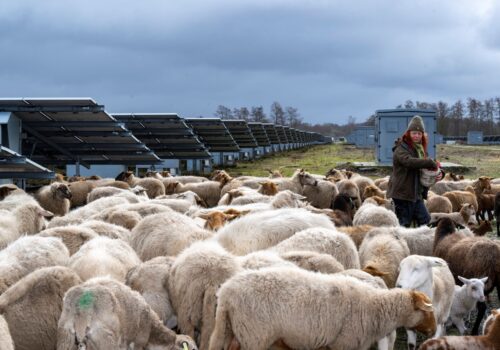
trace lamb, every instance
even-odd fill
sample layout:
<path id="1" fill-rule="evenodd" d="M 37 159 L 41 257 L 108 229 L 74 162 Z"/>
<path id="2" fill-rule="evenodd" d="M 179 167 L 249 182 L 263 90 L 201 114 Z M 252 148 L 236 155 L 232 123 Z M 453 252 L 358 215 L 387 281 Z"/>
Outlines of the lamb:
<path id="1" fill-rule="evenodd" d="M 31 272 L 39 268 L 51 266 L 66 266 L 69 258 L 69 251 L 59 238 L 50 237 L 26 236 L 20 238 L 8 246 L 0 252 L 0 295 L 12 285 Z"/>
<path id="2" fill-rule="evenodd" d="M 22 350 L 55 349 L 57 345 L 57 323 L 62 311 L 63 297 L 67 290 L 81 283 L 80 279 L 77 274 L 67 267 L 59 266 L 40 268 L 29 274 L 18 281 L 3 293 L 0 297 L 0 314 L 4 315 L 9 325 L 11 335 L 16 349 Z"/>
<path id="3" fill-rule="evenodd" d="M 121 239 L 125 241 L 125 242 L 129 242 L 131 235 L 130 231 L 120 226 L 112 224 L 97 220 L 87 220 L 79 225 L 79 226 L 84 228 L 88 228 L 92 230 L 100 236 L 104 236 L 115 239 Z"/>
<path id="4" fill-rule="evenodd" d="M 61 183 L 54 182 L 49 186 L 44 186 L 37 191 L 35 195 L 35 198 L 45 210 L 52 212 L 56 216 L 62 216 L 66 215 L 69 211 L 71 203 L 70 202 L 72 195 L 68 185 Z"/>
<path id="5" fill-rule="evenodd" d="M 445 324 L 449 316 L 453 300 L 454 289 L 455 285 L 453 276 L 446 262 L 440 258 L 411 255 L 400 261 L 400 272 L 397 279 L 396 287 L 405 289 L 416 290 L 425 293 L 432 301 L 434 308 L 434 315 L 436 319 L 437 328 L 434 337 L 438 337 L 446 334 L 446 329 Z M 408 340 L 408 346 L 411 350 L 416 348 L 416 333 L 411 330 L 407 330 Z"/>
<path id="6" fill-rule="evenodd" d="M 0 315 L 0 348 L 4 350 L 14 350 L 14 347 L 7 322 L 6 322 L 4 317 Z"/>
<path id="7" fill-rule="evenodd" d="M 359 253 L 360 263 L 363 270 L 375 276 L 381 276 L 388 288 L 394 288 L 398 273 L 399 266 L 401 261 L 410 254 L 408 246 L 404 239 L 396 235 L 390 233 L 380 234 L 372 234 L 366 236 L 359 249 Z"/>
<path id="8" fill-rule="evenodd" d="M 355 183 L 359 190 L 360 196 L 361 196 L 361 200 L 363 200 L 367 197 L 364 197 L 365 190 L 366 188 L 371 186 L 375 186 L 373 180 L 367 177 L 359 175 L 360 174 L 354 174 L 354 175 L 350 177 L 350 180 Z M 380 196 L 383 197 L 385 196 Z"/>
<path id="9" fill-rule="evenodd" d="M 347 178 L 344 173 L 340 170 L 338 169 L 332 168 L 326 173 L 325 177 L 330 180 L 328 181 L 337 182 L 341 180 L 347 179 Z"/>
<path id="10" fill-rule="evenodd" d="M 480 220 L 478 225 L 474 226 L 471 228 L 475 236 L 483 236 L 488 232 L 494 231 L 490 221 L 488 220 L 480 221 L 482 220 Z"/>
<path id="11" fill-rule="evenodd" d="M 424 350 L 455 349 L 453 350 L 479 350 L 496 349 L 500 348 L 500 317 L 496 317 L 492 324 L 488 334 L 481 336 L 448 336 L 435 339 L 430 339 L 423 343 L 419 349 Z"/>
<path id="12" fill-rule="evenodd" d="M 359 225 L 387 226 L 392 226 L 396 227 L 399 226 L 399 221 L 395 213 L 385 208 L 369 203 L 364 203 L 358 210 L 354 215 L 353 224 L 354 226 Z"/>
<path id="13" fill-rule="evenodd" d="M 185 349 L 194 350 L 198 349 L 191 338 L 176 334 L 164 326 L 158 317 L 138 292 L 132 291 L 129 287 L 110 278 L 95 278 L 68 290 L 63 301 L 63 310 L 58 324 L 57 345 L 57 350 L 74 349 L 86 349 L 91 347 L 97 349 L 127 349 L 133 342 L 135 349 L 151 348 L 155 346 L 162 346 L 166 349 Z"/>
<path id="14" fill-rule="evenodd" d="M 18 206 L 11 212 L 3 210 L 0 210 L 0 249 L 5 248 L 10 243 L 14 241 L 22 235 L 25 234 L 31 235 L 39 232 L 45 228 L 47 224 L 45 218 L 49 218 L 53 216 L 52 213 L 42 208 L 35 202 L 29 202 Z"/>
<path id="15" fill-rule="evenodd" d="M 219 230 L 215 238 L 224 248 L 237 255 L 244 255 L 257 250 L 266 249 L 293 235 L 297 232 L 312 227 L 321 227 L 334 229 L 334 226 L 328 218 L 324 215 L 311 213 L 304 209 L 287 208 L 270 211 L 251 213 L 240 218 L 232 222 Z"/>
<path id="16" fill-rule="evenodd" d="M 305 250 L 319 253 L 328 254 L 332 256 L 347 269 L 359 269 L 360 265 L 358 253 L 355 245 L 348 235 L 338 231 L 330 229 L 318 227 L 312 227 L 298 232 L 277 244 L 272 250 L 281 254 L 292 251 Z"/>
<path id="17" fill-rule="evenodd" d="M 67 185 L 72 195 L 70 199 L 71 208 L 73 208 L 85 205 L 87 202 L 87 197 L 91 191 L 96 188 L 96 184 L 92 181 L 80 181 L 76 182 L 72 182 Z"/>
<path id="18" fill-rule="evenodd" d="M 129 270 L 126 276 L 126 284 L 133 290 L 137 291 L 143 296 L 145 300 L 157 314 L 164 324 L 169 325 L 174 325 L 175 317 L 168 292 L 168 280 L 174 259 L 170 257 L 157 257 L 139 265 Z"/>
<path id="19" fill-rule="evenodd" d="M 428 196 L 428 198 L 426 202 L 426 207 L 429 213 L 452 213 L 453 211 L 453 207 L 451 202 L 447 197 L 435 194 L 434 195 Z"/>
<path id="20" fill-rule="evenodd" d="M 298 269 L 280 267 L 240 273 L 223 284 L 218 292 L 215 328 L 210 340 L 209 350 L 221 350 L 231 343 L 244 349 L 261 350 L 267 349 L 275 342 L 280 340 L 290 348 L 299 349 L 317 349 L 324 346 L 330 349 L 359 350 L 366 350 L 375 342 L 393 331 L 399 326 L 404 326 L 430 334 L 434 333 L 436 326 L 429 298 L 420 292 L 398 289 L 386 290 L 373 287 L 352 277 L 337 275 L 324 275 Z M 321 304 L 321 313 L 316 312 Z"/>
<path id="21" fill-rule="evenodd" d="M 454 212 L 459 212 L 463 204 L 468 203 L 473 205 L 475 212 L 479 211 L 478 210 L 478 203 L 472 187 L 469 187 L 469 190 L 461 191 L 457 191 L 447 192 L 442 195 L 448 198 L 452 204 L 452 208 Z"/>
<path id="22" fill-rule="evenodd" d="M 158 256 L 176 256 L 183 250 L 194 242 L 207 239 L 213 236 L 213 233 L 200 227 L 190 218 L 184 215 L 172 211 L 170 212 L 162 213 L 148 216 L 141 221 L 132 231 L 131 245 L 144 262 Z"/>
<path id="23" fill-rule="evenodd" d="M 448 321 L 449 324 L 453 323 L 459 331 L 460 335 L 464 335 L 466 329 L 464 321 L 464 318 L 469 315 L 472 310 L 476 307 L 477 302 L 485 302 L 484 287 L 488 277 L 478 279 L 474 278 L 468 279 L 458 276 L 458 279 L 464 284 L 461 286 L 455 286 L 454 297 L 451 309 L 450 317 Z"/>
<path id="24" fill-rule="evenodd" d="M 337 186 L 333 183 L 329 181 L 322 180 L 318 180 L 316 185 L 304 185 L 302 193 L 305 196 L 307 201 L 313 206 L 317 208 L 331 208 L 332 202 L 338 194 Z"/>
<path id="25" fill-rule="evenodd" d="M 500 309 L 492 310 L 491 309 L 491 313 L 488 317 L 484 323 L 482 333 L 484 335 L 488 333 L 489 333 L 490 330 L 494 320 L 496 319 L 499 314 L 500 316 Z"/>
<path id="26" fill-rule="evenodd" d="M 154 198 L 165 194 L 165 188 L 164 184 L 160 180 L 153 178 L 136 178 L 131 171 L 122 172 L 114 179 L 120 181 L 124 181 L 131 186 L 140 186 L 146 189 L 149 198 Z"/>
<path id="27" fill-rule="evenodd" d="M 467 227 L 469 223 L 477 224 L 475 213 L 476 213 L 472 204 L 464 203 L 458 213 L 454 212 L 455 213 L 431 213 L 431 217 L 430 224 L 434 224 L 435 223 L 444 217 L 450 218 L 456 225 L 460 225 L 464 227 Z"/>
<path id="28" fill-rule="evenodd" d="M 330 216 L 333 220 L 336 225 L 341 226 L 352 226 L 352 220 L 354 216 L 355 207 L 355 203 L 351 198 L 344 194 L 337 195 L 332 204 L 333 213 Z"/>
<path id="29" fill-rule="evenodd" d="M 124 283 L 127 272 L 132 268 L 140 264 L 142 262 L 132 248 L 126 243 L 118 239 L 111 239 L 107 237 L 97 237 L 84 244 L 70 259 L 68 264 L 80 277 L 84 281 L 88 280 L 94 277 L 101 276 L 108 276 Z"/>
<path id="30" fill-rule="evenodd" d="M 208 207 L 216 206 L 220 199 L 221 195 L 221 190 L 220 183 L 216 181 L 209 181 L 198 183 L 194 183 L 182 184 L 178 182 L 174 181 L 166 186 L 166 193 L 169 194 L 186 192 L 187 191 L 191 191 L 195 193 L 206 203 Z"/>
<path id="31" fill-rule="evenodd" d="M 65 244 L 69 251 L 70 256 L 76 253 L 80 248 L 84 244 L 90 240 L 99 236 L 92 229 L 76 226 L 64 226 L 62 227 L 57 227 L 48 229 L 43 231 L 38 234 L 38 236 L 43 237 L 56 237 L 61 238 L 62 242 Z"/>
<path id="32" fill-rule="evenodd" d="M 358 187 L 353 181 L 349 180 L 342 180 L 338 182 L 337 181 L 337 186 L 339 193 L 345 195 L 351 199 L 354 203 L 354 206 L 357 210 L 361 205 L 361 199 L 360 192 Z"/>

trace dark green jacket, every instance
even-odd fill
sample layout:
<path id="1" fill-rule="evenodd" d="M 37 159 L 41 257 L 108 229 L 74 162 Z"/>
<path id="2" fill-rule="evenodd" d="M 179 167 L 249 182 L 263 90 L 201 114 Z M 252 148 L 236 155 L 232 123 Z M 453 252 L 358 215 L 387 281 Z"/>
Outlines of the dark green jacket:
<path id="1" fill-rule="evenodd" d="M 436 163 L 431 159 L 420 159 L 415 149 L 403 141 L 398 141 L 393 149 L 393 169 L 388 183 L 387 198 L 390 198 L 404 200 L 415 202 L 420 198 L 425 198 L 427 190 L 426 188 L 422 189 L 424 193 L 418 194 L 418 189 L 421 188 L 420 183 L 420 168 L 436 168 Z"/>

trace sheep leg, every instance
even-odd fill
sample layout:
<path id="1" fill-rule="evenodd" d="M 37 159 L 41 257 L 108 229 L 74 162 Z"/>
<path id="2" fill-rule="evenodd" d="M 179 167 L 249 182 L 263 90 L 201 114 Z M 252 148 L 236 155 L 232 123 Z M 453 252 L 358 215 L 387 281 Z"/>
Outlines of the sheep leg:
<path id="1" fill-rule="evenodd" d="M 389 348 L 389 341 L 388 336 L 385 337 L 377 341 L 377 346 L 378 350 L 388 350 Z"/>
<path id="2" fill-rule="evenodd" d="M 200 339 L 200 344 L 199 349 L 204 350 L 208 349 L 209 344 L 211 335 L 215 326 L 216 301 L 216 297 L 217 287 L 210 287 L 205 290 L 203 301 L 202 318 L 202 325 Z"/>
<path id="3" fill-rule="evenodd" d="M 466 328 L 463 318 L 459 317 L 453 317 L 453 323 L 457 328 L 459 331 L 460 335 L 464 335 Z"/>
<path id="4" fill-rule="evenodd" d="M 485 302 L 478 302 L 477 305 L 477 311 L 478 311 L 475 323 L 472 329 L 471 335 L 478 335 L 479 333 L 479 327 L 482 320 L 486 312 L 487 307 Z"/>
<path id="5" fill-rule="evenodd" d="M 394 349 L 394 345 L 397 337 L 397 333 L 395 329 L 393 332 L 392 332 L 387 336 L 388 340 L 388 350 L 392 350 Z"/>
<path id="6" fill-rule="evenodd" d="M 408 329 L 406 330 L 407 334 L 407 339 L 408 348 L 409 350 L 413 350 L 417 348 L 416 347 L 417 336 L 416 332 Z"/>

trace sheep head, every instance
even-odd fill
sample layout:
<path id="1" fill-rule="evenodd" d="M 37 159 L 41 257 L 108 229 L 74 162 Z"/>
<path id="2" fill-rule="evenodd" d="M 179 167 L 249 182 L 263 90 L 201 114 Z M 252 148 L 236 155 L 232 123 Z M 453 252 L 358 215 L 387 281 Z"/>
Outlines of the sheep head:
<path id="1" fill-rule="evenodd" d="M 466 286 L 466 294 L 475 300 L 482 302 L 486 301 L 485 300 L 484 290 L 488 277 L 486 277 L 478 279 L 476 278 L 468 279 L 458 275 L 458 279 Z"/>
<path id="2" fill-rule="evenodd" d="M 214 174 L 212 178 L 213 181 L 216 181 L 220 183 L 221 188 L 228 183 L 234 179 L 225 171 L 223 170 L 217 170 Z"/>
<path id="3" fill-rule="evenodd" d="M 364 190 L 363 197 L 366 198 L 377 196 L 383 198 L 384 196 L 383 192 L 376 186 L 374 185 L 368 185 Z"/>
<path id="4" fill-rule="evenodd" d="M 446 262 L 442 259 L 435 257 L 427 257 L 416 255 L 410 255 L 402 260 L 399 265 L 399 274 L 396 283 L 396 288 L 411 289 L 419 289 L 419 287 L 424 286 L 427 281 L 432 277 L 432 267 L 447 266 Z"/>
<path id="5" fill-rule="evenodd" d="M 174 194 L 179 186 L 180 185 L 179 182 L 175 181 L 174 182 L 168 183 L 165 187 L 165 193 L 168 194 Z"/>
<path id="6" fill-rule="evenodd" d="M 241 212 L 237 210 L 233 209 L 229 209 L 224 212 L 219 211 L 215 211 L 208 213 L 204 214 L 200 214 L 199 217 L 206 220 L 204 228 L 216 231 L 222 227 L 226 224 L 226 222 L 230 221 L 246 213 L 245 212 Z"/>
<path id="7" fill-rule="evenodd" d="M 482 176 L 480 177 L 479 177 L 475 184 L 481 191 L 488 190 L 492 189 L 491 188 L 491 183 L 492 177 Z"/>
<path id="8" fill-rule="evenodd" d="M 316 186 L 319 184 L 318 183 L 317 179 L 303 169 L 299 169 L 301 170 L 298 172 L 299 181 L 302 187 L 303 186 L 308 185 L 312 186 Z"/>
<path id="9" fill-rule="evenodd" d="M 258 190 L 259 193 L 266 195 L 272 196 L 278 193 L 278 188 L 276 184 L 274 182 L 270 181 L 263 181 L 258 183 L 261 187 Z"/>
<path id="10" fill-rule="evenodd" d="M 118 181 L 123 181 L 129 183 L 133 178 L 133 173 L 130 171 L 125 171 L 127 172 L 122 172 L 114 179 Z"/>
<path id="11" fill-rule="evenodd" d="M 425 294 L 421 292 L 415 291 L 410 291 L 413 307 L 413 309 L 418 312 L 410 317 L 410 324 L 404 326 L 413 330 L 418 331 L 428 336 L 434 335 L 437 327 L 434 315 L 434 309 L 431 301 L 429 297 Z"/>
<path id="12" fill-rule="evenodd" d="M 18 189 L 19 189 L 16 185 L 10 184 L 6 184 L 8 185 L 0 186 L 0 200 L 2 200 L 6 197 L 12 192 Z"/>
<path id="13" fill-rule="evenodd" d="M 275 170 L 267 169 L 267 170 L 269 173 L 269 178 L 281 178 L 283 177 L 283 173 L 279 170 Z"/>
<path id="14" fill-rule="evenodd" d="M 63 198 L 70 199 L 71 199 L 72 195 L 71 191 L 67 185 L 63 183 L 60 183 L 56 182 L 51 185 L 51 192 L 53 196 L 53 198 L 58 198 L 65 199 Z"/>

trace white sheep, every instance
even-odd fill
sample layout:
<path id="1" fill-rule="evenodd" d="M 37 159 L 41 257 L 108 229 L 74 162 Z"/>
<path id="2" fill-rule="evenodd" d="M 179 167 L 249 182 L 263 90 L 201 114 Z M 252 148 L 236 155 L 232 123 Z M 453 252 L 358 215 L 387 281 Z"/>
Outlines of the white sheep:
<path id="1" fill-rule="evenodd" d="M 52 213 L 44 209 L 36 202 L 27 202 L 15 207 L 12 211 L 0 210 L 0 249 L 5 248 L 10 243 L 16 240 L 22 235 L 26 234 L 30 235 L 38 233 L 46 227 L 47 223 L 45 219 L 53 216 Z"/>
<path id="2" fill-rule="evenodd" d="M 462 335 L 464 334 L 466 329 L 464 321 L 464 318 L 469 315 L 472 310 L 475 309 L 477 302 L 485 302 L 484 287 L 488 279 L 488 277 L 477 279 L 475 278 L 467 279 L 458 275 L 458 279 L 464 283 L 462 286 L 455 286 L 454 297 L 448 322 L 448 324 L 454 324 Z"/>
<path id="3" fill-rule="evenodd" d="M 164 326 L 158 317 L 140 294 L 121 283 L 109 278 L 95 278 L 72 288 L 65 294 L 63 309 L 58 325 L 57 344 L 57 350 L 76 349 L 128 349 L 133 342 L 135 349 L 153 348 L 162 346 L 163 349 L 183 349 L 196 350 L 197 348 L 193 341 L 188 337 L 176 334 Z"/>
<path id="4" fill-rule="evenodd" d="M 83 244 L 94 238 L 98 237 L 98 234 L 92 230 L 84 227 L 76 226 L 69 225 L 60 227 L 50 228 L 40 232 L 37 236 L 46 237 L 56 237 L 61 238 L 62 242 L 65 244 L 69 251 L 70 255 L 72 255 L 78 251 Z"/>
<path id="5" fill-rule="evenodd" d="M 168 194 L 181 193 L 191 191 L 197 194 L 206 204 L 206 206 L 211 207 L 215 206 L 219 202 L 221 195 L 221 186 L 219 182 L 215 181 L 208 181 L 196 183 L 192 183 L 182 184 L 178 182 L 174 181 L 166 185 L 166 193 Z"/>
<path id="6" fill-rule="evenodd" d="M 55 182 L 50 185 L 44 186 L 36 192 L 35 197 L 42 207 L 57 216 L 64 216 L 69 212 L 71 204 L 70 201 L 72 195 L 68 185 L 63 183 Z"/>
<path id="7" fill-rule="evenodd" d="M 334 229 L 334 225 L 326 215 L 312 213 L 304 209 L 288 208 L 290 209 L 279 209 L 248 214 L 230 223 L 219 230 L 215 238 L 221 245 L 236 255 L 244 255 L 257 250 L 266 249 L 279 243 L 299 231 L 312 227 L 321 227 L 330 229 Z"/>
<path id="8" fill-rule="evenodd" d="M 331 349 L 356 350 L 366 350 L 374 343 L 392 332 L 399 326 L 403 326 L 421 331 L 427 334 L 434 333 L 436 326 L 429 298 L 420 292 L 399 289 L 387 290 L 373 287 L 352 277 L 337 274 L 327 275 L 315 273 L 299 269 L 279 267 L 240 273 L 223 284 L 217 294 L 216 324 L 210 340 L 209 350 L 226 350 L 231 342 L 242 349 L 265 350 L 277 341 L 281 341 L 292 349 L 317 349 L 323 347 Z"/>
<path id="9" fill-rule="evenodd" d="M 446 334 L 446 329 L 445 324 L 450 314 L 450 310 L 452 305 L 455 285 L 453 276 L 446 262 L 440 258 L 415 255 L 410 255 L 401 261 L 400 266 L 400 271 L 395 287 L 420 291 L 426 294 L 432 301 L 437 327 L 434 337 L 439 337 Z M 416 348 L 416 333 L 412 330 L 407 330 L 409 348 Z"/>
<path id="10" fill-rule="evenodd" d="M 147 200 L 147 195 L 144 191 L 146 190 L 140 186 L 135 187 L 132 189 L 121 189 L 116 187 L 108 186 L 94 188 L 88 195 L 87 198 L 87 204 L 101 198 L 113 196 L 123 197 L 128 199 L 130 203 L 138 203 Z M 133 192 L 135 188 L 140 195 Z"/>
<path id="11" fill-rule="evenodd" d="M 353 221 L 354 226 L 360 225 L 385 226 L 391 226 L 395 227 L 399 226 L 399 220 L 394 212 L 383 207 L 375 205 L 371 203 L 364 203 L 357 211 L 354 216 Z"/>
<path id="12" fill-rule="evenodd" d="M 129 242 L 131 235 L 130 231 L 120 226 L 113 224 L 97 220 L 87 220 L 82 223 L 78 225 L 81 227 L 88 228 L 92 230 L 101 236 L 106 236 L 110 238 L 117 239 L 121 239 L 125 241 L 125 242 Z"/>
<path id="13" fill-rule="evenodd" d="M 72 287 L 82 282 L 76 273 L 67 267 L 59 266 L 53 266 L 38 269 L 19 280 L 5 291 L 0 297 L 0 314 L 4 315 L 9 325 L 11 335 L 16 349 L 55 349 L 57 344 L 57 323 L 61 313 L 63 302 L 63 297 L 66 291 Z M 5 350 L 1 345 L 0 349 Z"/>
<path id="14" fill-rule="evenodd" d="M 119 181 L 123 181 L 127 183 L 131 186 L 140 186 L 145 189 L 149 198 L 154 198 L 165 194 L 165 187 L 163 183 L 159 179 L 149 177 L 145 178 L 136 178 L 132 172 L 128 171 L 126 172 L 122 172 L 114 179 Z"/>
<path id="15" fill-rule="evenodd" d="M 277 245 L 271 249 L 281 254 L 292 251 L 303 250 L 312 251 L 331 255 L 347 269 L 360 268 L 359 256 L 355 245 L 349 236 L 344 233 L 335 230 L 319 227 L 313 227 L 296 233 L 290 237 L 277 244 Z"/>
<path id="16" fill-rule="evenodd" d="M 477 224 L 476 216 L 476 212 L 473 205 L 468 203 L 464 203 L 461 208 L 459 212 L 445 213 L 430 213 L 431 217 L 430 224 L 434 224 L 441 219 L 445 217 L 450 218 L 456 225 L 460 225 L 463 227 L 467 227 L 469 223 L 473 224 Z"/>
<path id="17" fill-rule="evenodd" d="M 0 201 L 0 210 L 4 210 L 11 211 L 20 205 L 29 203 L 34 204 L 39 204 L 34 198 L 26 193 L 22 190 L 16 190 L 12 192 L 9 192 L 7 196 Z"/>
<path id="18" fill-rule="evenodd" d="M 394 288 L 396 281 L 400 262 L 410 254 L 409 249 L 405 240 L 397 235 L 390 233 L 384 233 L 378 234 L 370 233 L 364 239 L 359 249 L 359 253 L 360 263 L 363 270 L 375 276 L 380 276 L 389 288 Z"/>
<path id="19" fill-rule="evenodd" d="M 24 276 L 36 269 L 50 266 L 67 265 L 69 257 L 69 253 L 67 248 L 59 238 L 51 237 L 24 236 L 15 241 L 4 249 L 0 251 L 0 294 Z"/>
<path id="20" fill-rule="evenodd" d="M 337 196 L 339 192 L 335 183 L 329 181 L 323 180 L 318 180 L 317 185 L 304 185 L 302 194 L 306 197 L 306 200 L 313 206 L 317 208 L 331 208 L 333 200 Z"/>
<path id="21" fill-rule="evenodd" d="M 132 268 L 140 264 L 141 260 L 130 246 L 122 240 L 105 237 L 97 237 L 84 244 L 70 259 L 68 264 L 80 277 L 84 281 L 99 276 L 109 276 L 124 283 L 127 272 Z"/>
<path id="22" fill-rule="evenodd" d="M 318 180 L 313 176 L 307 172 L 303 169 L 297 169 L 293 175 L 289 178 L 276 178 L 271 180 L 278 186 L 279 191 L 288 190 L 292 191 L 299 194 L 303 194 L 303 190 L 306 185 L 313 186 L 317 186 Z"/>

